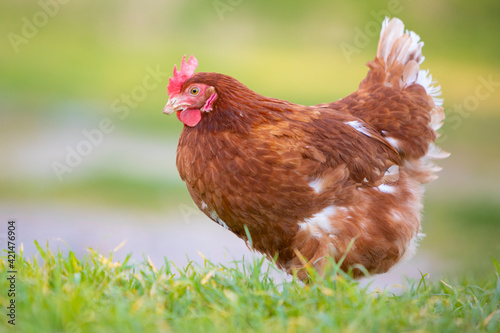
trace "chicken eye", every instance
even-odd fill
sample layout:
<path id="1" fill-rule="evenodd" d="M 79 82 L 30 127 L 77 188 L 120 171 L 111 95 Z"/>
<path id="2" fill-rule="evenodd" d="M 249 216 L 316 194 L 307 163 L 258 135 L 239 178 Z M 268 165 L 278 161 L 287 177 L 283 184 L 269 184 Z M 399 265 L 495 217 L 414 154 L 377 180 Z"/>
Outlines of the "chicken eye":
<path id="1" fill-rule="evenodd" d="M 198 95 L 200 91 L 201 90 L 197 87 L 192 87 L 190 90 L 190 94 L 194 96 Z"/>

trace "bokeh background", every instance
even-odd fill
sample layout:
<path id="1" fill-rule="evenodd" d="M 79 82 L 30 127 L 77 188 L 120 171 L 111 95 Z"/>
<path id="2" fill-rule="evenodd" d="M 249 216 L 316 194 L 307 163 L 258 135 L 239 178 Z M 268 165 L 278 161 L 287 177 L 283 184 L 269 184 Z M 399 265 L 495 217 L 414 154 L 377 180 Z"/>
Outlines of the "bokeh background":
<path id="1" fill-rule="evenodd" d="M 177 173 L 175 166 L 175 149 L 182 126 L 174 116 L 168 117 L 161 113 L 167 100 L 166 85 L 174 64 L 178 64 L 184 54 L 194 54 L 199 60 L 199 71 L 212 71 L 231 75 L 259 93 L 303 104 L 315 104 L 339 99 L 354 91 L 367 72 L 366 63 L 374 57 L 380 24 L 385 15 L 399 17 L 425 40 L 423 68 L 429 68 L 442 87 L 448 121 L 441 131 L 440 145 L 453 155 L 437 163 L 444 168 L 438 180 L 427 186 L 422 230 L 427 234 L 416 257 L 396 273 L 410 275 L 420 270 L 436 278 L 458 274 L 479 276 L 492 269 L 492 257 L 500 258 L 500 41 L 500 2 L 453 0 L 330 1 L 198 0 L 138 1 L 9 0 L 0 2 L 0 142 L 0 241 L 4 241 L 8 219 L 17 219 L 18 243 L 29 253 L 35 252 L 33 240 L 82 254 L 90 247 L 106 252 L 127 241 L 115 255 L 120 257 L 131 251 L 137 261 L 148 256 L 159 265 L 166 257 L 182 267 L 189 259 L 200 260 L 199 252 L 215 262 L 226 262 L 247 255 L 244 244 L 197 211 Z"/>

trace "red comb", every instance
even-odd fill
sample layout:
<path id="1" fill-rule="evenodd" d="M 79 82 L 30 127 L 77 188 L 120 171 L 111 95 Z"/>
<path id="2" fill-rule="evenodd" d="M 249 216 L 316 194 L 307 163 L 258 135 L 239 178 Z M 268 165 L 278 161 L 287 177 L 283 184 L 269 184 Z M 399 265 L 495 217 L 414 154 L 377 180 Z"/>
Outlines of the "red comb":
<path id="1" fill-rule="evenodd" d="M 198 65 L 197 59 L 192 55 L 189 58 L 187 62 L 185 61 L 186 55 L 184 56 L 181 63 L 180 70 L 177 70 L 177 65 L 174 66 L 173 77 L 169 78 L 169 83 L 167 87 L 167 91 L 169 96 L 171 96 L 180 92 L 182 86 L 185 81 L 192 77 Z"/>

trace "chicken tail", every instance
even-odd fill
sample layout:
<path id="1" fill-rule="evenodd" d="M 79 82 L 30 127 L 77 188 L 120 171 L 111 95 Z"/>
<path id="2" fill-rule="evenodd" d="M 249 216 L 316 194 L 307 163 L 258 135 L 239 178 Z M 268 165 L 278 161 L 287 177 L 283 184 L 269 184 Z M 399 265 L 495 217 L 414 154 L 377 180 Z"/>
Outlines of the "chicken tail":
<path id="1" fill-rule="evenodd" d="M 384 84 L 395 88 L 404 89 L 414 84 L 418 84 L 425 88 L 427 95 L 431 97 L 435 106 L 439 107 L 443 105 L 443 99 L 438 97 L 441 95 L 441 89 L 439 85 L 435 85 L 429 70 L 424 70 L 419 68 L 425 58 L 422 54 L 422 48 L 424 44 L 420 39 L 419 35 L 412 31 L 404 30 L 404 25 L 402 21 L 396 18 L 390 20 L 386 17 L 382 24 L 382 27 L 376 57 L 384 62 L 384 66 L 385 77 Z M 434 119 L 438 122 L 435 125 L 441 121 Z"/>
<path id="2" fill-rule="evenodd" d="M 427 160 L 447 157 L 449 154 L 441 150 L 433 144 L 438 136 L 437 130 L 442 126 L 445 116 L 442 105 L 441 90 L 439 85 L 435 85 L 429 70 L 420 69 L 420 65 L 424 60 L 422 53 L 423 43 L 418 35 L 411 31 L 405 30 L 403 22 L 396 18 L 391 19 L 385 18 L 382 25 L 379 42 L 375 59 L 368 63 L 370 70 L 367 76 L 361 83 L 357 95 L 357 99 L 366 101 L 350 106 L 350 112 L 366 121 L 379 131 L 390 144 L 396 148 L 414 175 L 421 183 L 425 183 L 436 178 L 433 173 L 439 169 L 431 165 Z M 371 102 L 372 108 L 367 107 Z"/>

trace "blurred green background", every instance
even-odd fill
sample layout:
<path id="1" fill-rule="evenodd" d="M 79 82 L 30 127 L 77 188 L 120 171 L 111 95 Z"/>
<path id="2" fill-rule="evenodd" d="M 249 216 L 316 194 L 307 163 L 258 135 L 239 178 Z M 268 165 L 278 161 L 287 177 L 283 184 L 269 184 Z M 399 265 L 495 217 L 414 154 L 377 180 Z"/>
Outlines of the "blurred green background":
<path id="1" fill-rule="evenodd" d="M 448 121 L 441 131 L 440 146 L 452 153 L 451 157 L 437 163 L 444 168 L 439 179 L 427 187 L 422 231 L 428 234 L 420 246 L 445 273 L 460 272 L 479 275 L 492 268 L 491 257 L 500 258 L 500 41 L 500 2 L 496 0 L 475 2 L 460 0 L 430 1 L 283 1 L 218 0 L 214 1 L 116 1 L 25 0 L 0 2 L 0 161 L 0 195 L 2 216 L 17 217 L 20 207 L 37 207 L 34 215 L 43 216 L 45 206 L 80 207 L 76 212 L 99 210 L 156 213 L 164 218 L 157 223 L 177 223 L 167 217 L 191 200 L 175 169 L 175 145 L 182 127 L 175 117 L 164 116 L 161 111 L 168 98 L 166 91 L 167 76 L 185 54 L 194 54 L 199 61 L 198 71 L 212 71 L 231 75 L 259 93 L 303 104 L 315 104 L 336 100 L 354 91 L 367 72 L 366 63 L 374 57 L 380 24 L 384 15 L 397 16 L 403 20 L 407 28 L 417 32 L 425 42 L 423 68 L 428 68 L 442 87 Z M 54 163 L 64 164 L 69 149 L 76 149 L 86 138 L 82 130 L 90 131 L 98 144 L 80 148 L 90 151 L 71 171 L 56 175 Z M 93 132 L 106 117 L 114 129 L 101 137 Z"/>

